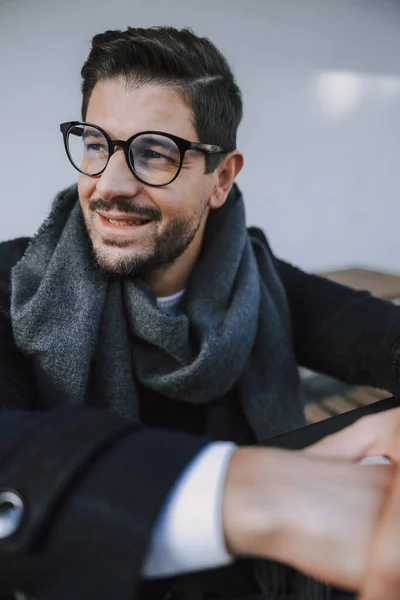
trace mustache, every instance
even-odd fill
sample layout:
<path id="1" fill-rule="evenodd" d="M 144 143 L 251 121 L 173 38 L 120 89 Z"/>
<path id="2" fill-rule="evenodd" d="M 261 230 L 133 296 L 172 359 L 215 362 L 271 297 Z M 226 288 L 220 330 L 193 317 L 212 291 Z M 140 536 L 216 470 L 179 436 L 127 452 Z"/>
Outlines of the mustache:
<path id="1" fill-rule="evenodd" d="M 157 208 L 148 206 L 142 206 L 123 198 L 122 198 L 109 202 L 104 201 L 101 199 L 94 199 L 90 201 L 89 206 L 91 211 L 101 210 L 107 212 L 116 209 L 125 214 L 131 214 L 151 220 L 161 220 L 161 213 Z"/>

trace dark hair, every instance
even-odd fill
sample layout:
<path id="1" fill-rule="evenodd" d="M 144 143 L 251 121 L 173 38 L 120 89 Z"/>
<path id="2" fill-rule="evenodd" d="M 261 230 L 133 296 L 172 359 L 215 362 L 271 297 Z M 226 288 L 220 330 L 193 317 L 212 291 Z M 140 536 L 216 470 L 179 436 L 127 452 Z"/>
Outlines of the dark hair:
<path id="1" fill-rule="evenodd" d="M 82 79 L 82 119 L 85 120 L 90 96 L 96 83 L 102 80 L 123 76 L 128 83 L 139 85 L 150 83 L 165 84 L 177 91 L 194 114 L 194 125 L 200 141 L 204 143 L 220 145 L 228 152 L 236 149 L 236 135 L 242 116 L 242 101 L 241 94 L 228 63 L 221 53 L 210 40 L 196 36 L 192 30 L 187 28 L 179 30 L 171 27 L 152 27 L 150 28 L 129 28 L 125 31 L 115 30 L 108 30 L 93 37 L 91 51 L 81 71 Z M 223 155 L 206 156 L 206 172 L 212 172 L 223 159 Z"/>

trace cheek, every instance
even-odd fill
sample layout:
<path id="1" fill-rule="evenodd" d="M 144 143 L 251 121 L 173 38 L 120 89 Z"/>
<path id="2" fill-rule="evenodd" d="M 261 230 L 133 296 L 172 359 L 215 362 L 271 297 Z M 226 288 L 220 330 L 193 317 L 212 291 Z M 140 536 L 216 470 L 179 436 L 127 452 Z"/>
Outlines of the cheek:
<path id="1" fill-rule="evenodd" d="M 156 207 L 160 212 L 162 223 L 166 224 L 173 219 L 180 215 L 184 207 L 184 203 L 182 200 L 182 192 L 179 186 L 173 183 L 169 186 L 162 188 L 147 189 L 149 203 Z"/>
<path id="2" fill-rule="evenodd" d="M 94 178 L 90 178 L 83 175 L 80 175 L 78 179 L 78 193 L 80 202 L 83 210 L 88 206 L 89 201 L 93 196 L 96 186 L 96 181 Z"/>
<path id="3" fill-rule="evenodd" d="M 152 201 L 160 211 L 162 216 L 162 220 L 166 223 L 171 220 L 178 218 L 188 221 L 194 220 L 198 218 L 202 215 L 211 193 L 209 182 L 204 180 L 204 178 L 195 178 L 191 172 L 192 177 L 185 177 L 179 178 L 169 186 L 164 188 L 154 189 L 149 194 Z"/>
<path id="4" fill-rule="evenodd" d="M 158 205 L 161 211 L 162 217 L 162 222 L 167 226 L 173 221 L 177 220 L 190 221 L 194 216 L 194 212 L 192 204 L 190 203 L 190 199 L 175 196 L 172 201 L 165 202 Z"/>

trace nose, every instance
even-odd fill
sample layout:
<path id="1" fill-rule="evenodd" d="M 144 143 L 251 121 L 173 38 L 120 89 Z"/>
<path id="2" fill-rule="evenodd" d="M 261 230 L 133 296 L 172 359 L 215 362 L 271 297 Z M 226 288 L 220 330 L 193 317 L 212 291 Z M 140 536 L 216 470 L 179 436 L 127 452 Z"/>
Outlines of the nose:
<path id="1" fill-rule="evenodd" d="M 117 197 L 134 197 L 142 189 L 142 185 L 131 172 L 127 164 L 123 150 L 118 147 L 110 158 L 106 168 L 97 181 L 96 190 L 104 201 L 110 201 Z"/>

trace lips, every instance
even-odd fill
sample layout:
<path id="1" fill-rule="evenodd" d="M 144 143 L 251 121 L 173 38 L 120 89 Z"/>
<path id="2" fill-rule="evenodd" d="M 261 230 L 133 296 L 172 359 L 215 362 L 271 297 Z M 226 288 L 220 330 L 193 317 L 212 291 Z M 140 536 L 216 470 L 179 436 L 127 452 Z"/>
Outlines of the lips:
<path id="1" fill-rule="evenodd" d="M 131 226 L 133 225 L 140 226 L 144 224 L 149 221 L 140 220 L 136 219 L 125 220 L 119 219 L 118 220 L 112 219 L 109 218 L 108 220 L 111 224 L 115 225 L 124 226 Z"/>
<path id="2" fill-rule="evenodd" d="M 105 230 L 109 233 L 113 232 L 121 234 L 130 232 L 145 227 L 152 220 L 130 214 L 121 214 L 103 213 L 96 211 L 98 216 L 101 228 Z"/>
<path id="3" fill-rule="evenodd" d="M 97 211 L 100 216 L 107 220 L 111 222 L 115 222 L 116 224 L 123 223 L 132 222 L 137 225 L 141 225 L 146 223 L 150 221 L 150 219 L 130 214 L 123 214 L 119 213 L 115 214 L 109 213 L 105 213 Z"/>

